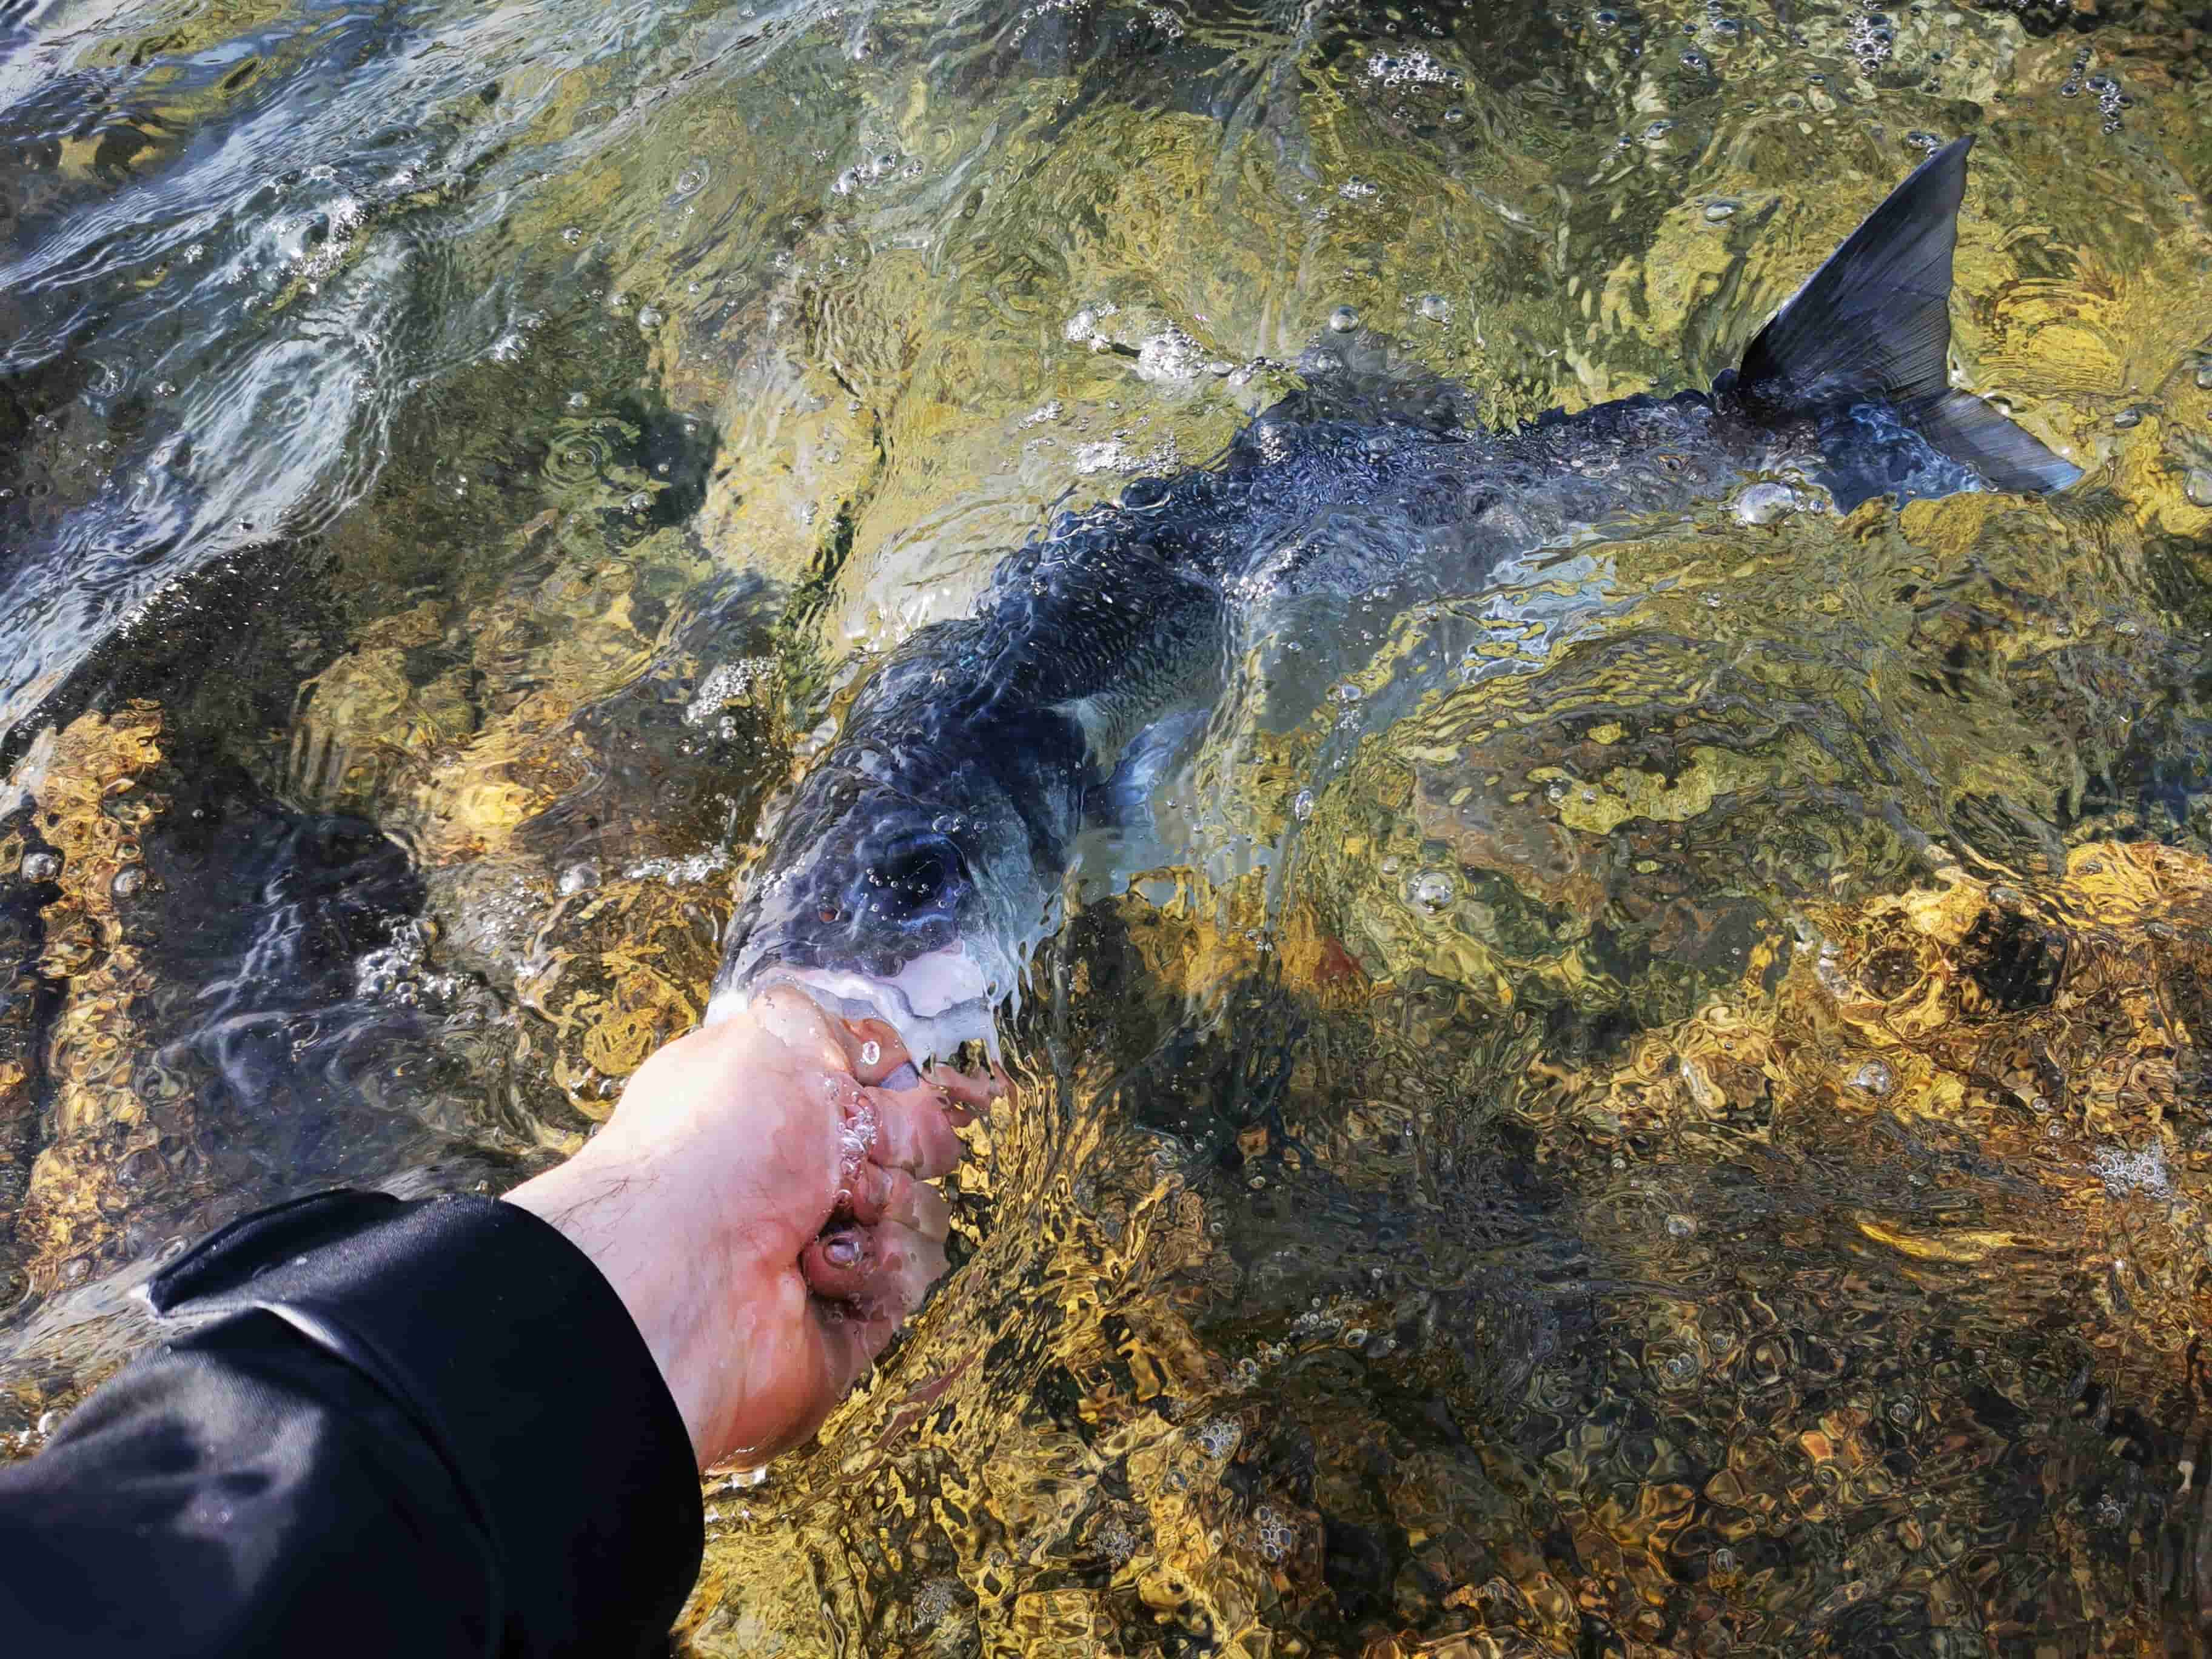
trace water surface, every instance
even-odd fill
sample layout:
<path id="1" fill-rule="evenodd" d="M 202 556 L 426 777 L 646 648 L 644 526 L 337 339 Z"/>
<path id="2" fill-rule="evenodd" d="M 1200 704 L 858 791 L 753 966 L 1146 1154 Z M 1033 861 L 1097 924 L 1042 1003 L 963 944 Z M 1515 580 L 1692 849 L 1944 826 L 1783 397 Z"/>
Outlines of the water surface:
<path id="1" fill-rule="evenodd" d="M 867 1388 L 757 1488 L 711 1483 L 708 1562 L 682 1635 L 697 1652 L 1499 1655 L 2196 1653 L 2212 1595 L 2205 1459 L 2212 807 L 2206 796 L 2212 456 L 2212 100 L 2201 16 L 2172 5 L 1306 6 L 33 3 L 0 17 L 0 1426 L 15 1451 L 145 1336 L 126 1294 L 177 1242 L 252 1205 L 335 1182 L 497 1191 L 577 1144 L 651 1048 L 694 1024 L 762 825 L 872 660 L 925 620 L 956 612 L 1049 512 L 1209 456 L 1344 322 L 1474 388 L 1490 421 L 1707 383 L 1835 242 L 1933 144 L 1977 133 L 1954 310 L 1957 373 L 2089 471 L 2069 494 L 1652 521 L 1405 616 L 1334 611 L 1262 648 L 1245 683 L 1321 682 L 1316 715 L 1275 719 L 1262 691 L 1220 726 L 1182 800 L 1176 855 L 1080 903 L 1013 1033 L 1023 1092 L 980 1128 L 958 1206 L 963 1266 Z"/>

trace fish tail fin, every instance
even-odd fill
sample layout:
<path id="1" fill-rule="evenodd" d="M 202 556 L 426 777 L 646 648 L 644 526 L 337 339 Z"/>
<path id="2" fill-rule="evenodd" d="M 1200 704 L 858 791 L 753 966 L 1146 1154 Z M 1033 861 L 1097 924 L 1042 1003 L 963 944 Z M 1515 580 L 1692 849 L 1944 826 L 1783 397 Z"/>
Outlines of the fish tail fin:
<path id="1" fill-rule="evenodd" d="M 2081 477 L 2081 471 L 1978 397 L 1948 386 L 1949 310 L 1958 213 L 1964 194 L 1969 136 L 1935 151 L 1869 216 L 1754 337 L 1733 379 L 1733 391 L 1747 406 L 1798 414 L 1841 414 L 1860 404 L 1886 404 L 1939 451 L 2002 490 L 2040 491 L 2063 488 Z M 1881 488 L 1841 455 L 1830 454 L 1837 474 L 1838 504 L 1847 510 Z"/>

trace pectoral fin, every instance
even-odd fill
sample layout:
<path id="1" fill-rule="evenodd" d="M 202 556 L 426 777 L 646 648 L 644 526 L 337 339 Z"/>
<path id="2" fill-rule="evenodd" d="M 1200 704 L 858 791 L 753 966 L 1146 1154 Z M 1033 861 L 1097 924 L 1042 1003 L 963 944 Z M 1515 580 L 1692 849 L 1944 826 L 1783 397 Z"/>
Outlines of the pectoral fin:
<path id="1" fill-rule="evenodd" d="M 1211 710 L 1204 708 L 1188 708 L 1174 711 L 1149 724 L 1131 741 L 1102 790 L 1104 820 L 1124 830 L 1141 833 L 1149 832 L 1151 814 L 1150 799 L 1154 790 L 1169 774 L 1178 755 L 1210 718 Z"/>

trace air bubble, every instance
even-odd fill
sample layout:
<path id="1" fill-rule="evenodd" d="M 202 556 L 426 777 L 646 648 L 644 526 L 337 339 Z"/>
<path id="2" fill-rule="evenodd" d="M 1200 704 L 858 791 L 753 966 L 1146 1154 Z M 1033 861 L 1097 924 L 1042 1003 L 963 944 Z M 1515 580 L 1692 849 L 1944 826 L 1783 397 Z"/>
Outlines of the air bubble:
<path id="1" fill-rule="evenodd" d="M 1758 526 L 1773 523 L 1793 512 L 1798 504 L 1795 492 L 1786 486 L 1771 481 L 1751 484 L 1738 495 L 1735 503 L 1735 516 L 1744 524 Z M 1717 595 L 1706 595 L 1708 601 L 1717 600 Z"/>
<path id="2" fill-rule="evenodd" d="M 1349 305 L 1337 307 L 1329 315 L 1328 323 L 1330 329 L 1340 333 L 1351 332 L 1358 327 L 1360 319 L 1358 311 Z"/>
<path id="3" fill-rule="evenodd" d="M 60 854 L 51 852 L 36 852 L 26 855 L 21 860 L 21 872 L 26 880 L 35 882 L 52 881 L 58 876 L 64 865 Z"/>
<path id="4" fill-rule="evenodd" d="M 1417 875 L 1411 884 L 1409 896 L 1415 905 L 1432 915 L 1449 906 L 1455 895 L 1455 883 L 1449 873 L 1440 871 L 1428 871 Z"/>
<path id="5" fill-rule="evenodd" d="M 882 1052 L 880 1042 L 871 1039 L 863 1044 L 860 1051 L 860 1057 L 863 1066 L 872 1066 L 880 1061 Z"/>
<path id="6" fill-rule="evenodd" d="M 2200 466 L 2188 470 L 2184 481 L 2184 492 L 2190 503 L 2200 508 L 2212 508 L 2212 471 Z"/>
<path id="7" fill-rule="evenodd" d="M 1450 304 L 1441 294 L 1431 293 L 1422 296 L 1418 304 L 1418 313 L 1424 319 L 1438 324 L 1448 323 L 1450 316 Z"/>

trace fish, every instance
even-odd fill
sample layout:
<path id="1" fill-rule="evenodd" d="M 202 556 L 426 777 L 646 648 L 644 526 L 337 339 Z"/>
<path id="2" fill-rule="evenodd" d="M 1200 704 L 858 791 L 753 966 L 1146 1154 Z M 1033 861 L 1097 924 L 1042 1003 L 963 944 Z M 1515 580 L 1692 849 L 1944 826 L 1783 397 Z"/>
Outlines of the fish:
<path id="1" fill-rule="evenodd" d="M 1293 617 L 1303 597 L 1383 592 L 1400 600 L 1475 592 L 1503 561 L 1752 492 L 1757 480 L 1795 476 L 1820 484 L 1842 512 L 1882 494 L 1901 501 L 1974 489 L 2047 492 L 2074 483 L 2081 471 L 1976 394 L 1950 386 L 1947 358 L 1956 227 L 1972 137 L 1932 152 L 1806 280 L 1707 391 L 1632 397 L 1494 431 L 1465 419 L 1473 400 L 1440 376 L 1368 372 L 1342 354 L 1247 424 L 1212 465 L 1131 482 L 1116 501 L 1060 516 L 1001 562 L 969 615 L 923 626 L 893 650 L 857 694 L 834 742 L 799 781 L 732 917 L 706 1018 L 728 1018 L 769 983 L 792 981 L 835 1013 L 887 1021 L 918 1063 L 978 1042 L 998 1060 L 1000 1018 L 1017 1012 L 1032 959 L 1060 924 L 1068 881 L 1085 835 L 1127 814 L 1230 688 L 1241 647 Z"/>

